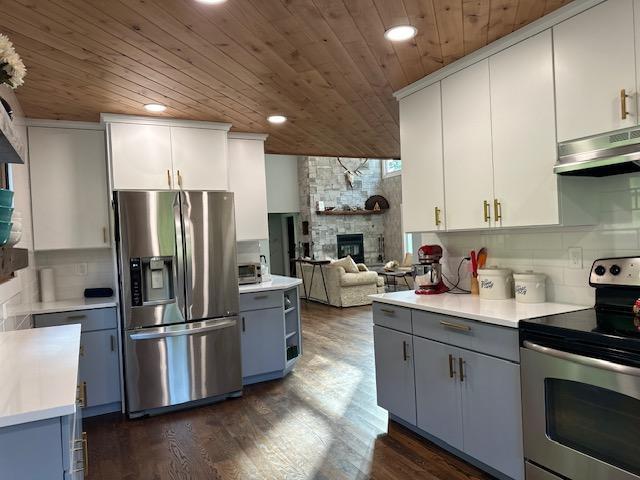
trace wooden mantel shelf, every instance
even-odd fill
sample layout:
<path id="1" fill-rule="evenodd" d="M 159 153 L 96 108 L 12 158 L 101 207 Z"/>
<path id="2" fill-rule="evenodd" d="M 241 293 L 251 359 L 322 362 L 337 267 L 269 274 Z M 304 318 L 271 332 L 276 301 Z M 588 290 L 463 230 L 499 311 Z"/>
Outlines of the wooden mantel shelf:
<path id="1" fill-rule="evenodd" d="M 325 210 L 323 211 L 316 211 L 316 215 L 340 216 L 361 215 L 369 215 L 382 214 L 386 210 L 352 210 L 348 211 L 342 210 Z"/>

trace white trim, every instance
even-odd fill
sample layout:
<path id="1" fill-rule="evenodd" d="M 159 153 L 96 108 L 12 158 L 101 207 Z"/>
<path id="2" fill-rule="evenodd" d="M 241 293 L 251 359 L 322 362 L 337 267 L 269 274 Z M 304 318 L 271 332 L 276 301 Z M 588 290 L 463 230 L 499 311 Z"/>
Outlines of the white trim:
<path id="1" fill-rule="evenodd" d="M 98 130 L 105 131 L 105 125 L 97 122 L 86 122 L 74 121 L 60 120 L 40 119 L 26 118 L 25 121 L 26 126 L 31 127 L 61 128 L 92 130 Z"/>
<path id="2" fill-rule="evenodd" d="M 228 139 L 238 139 L 251 140 L 264 141 L 268 138 L 269 134 L 257 133 L 233 132 L 228 132 Z"/>
<path id="3" fill-rule="evenodd" d="M 229 131 L 232 125 L 229 123 L 211 122 L 191 120 L 185 120 L 170 118 L 164 118 L 141 116 L 101 113 L 100 116 L 101 123 L 121 123 L 166 126 L 183 127 L 210 129 Z"/>
<path id="4" fill-rule="evenodd" d="M 385 170 L 383 166 L 383 180 L 384 179 L 390 178 L 394 177 L 399 176 L 402 174 L 402 170 L 395 170 L 397 171 L 388 172 L 388 173 L 384 171 Z"/>
<path id="5" fill-rule="evenodd" d="M 570 3 L 514 32 L 491 43 L 470 54 L 463 57 L 449 64 L 413 83 L 395 92 L 394 97 L 399 100 L 443 79 L 473 64 L 483 60 L 495 54 L 544 31 L 607 0 L 575 0 Z"/>

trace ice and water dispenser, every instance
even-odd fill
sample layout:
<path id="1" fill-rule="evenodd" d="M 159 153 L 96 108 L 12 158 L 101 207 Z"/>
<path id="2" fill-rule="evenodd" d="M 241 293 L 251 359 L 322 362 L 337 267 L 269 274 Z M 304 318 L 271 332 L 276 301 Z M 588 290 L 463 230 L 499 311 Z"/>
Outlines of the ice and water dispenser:
<path id="1" fill-rule="evenodd" d="M 140 257 L 130 259 L 131 292 L 132 306 L 136 306 L 155 305 L 174 302 L 175 298 L 173 268 L 174 257 Z"/>

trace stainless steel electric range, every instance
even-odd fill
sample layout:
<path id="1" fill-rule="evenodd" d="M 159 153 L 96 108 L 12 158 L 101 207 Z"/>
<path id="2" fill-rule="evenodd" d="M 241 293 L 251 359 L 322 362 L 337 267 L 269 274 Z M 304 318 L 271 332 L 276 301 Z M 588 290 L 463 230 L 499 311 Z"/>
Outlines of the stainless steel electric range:
<path id="1" fill-rule="evenodd" d="M 596 305 L 591 309 L 523 321 L 520 325 L 524 442 L 527 480 L 569 479 L 574 480 L 640 480 L 640 312 L 640 265 L 640 257 L 598 259 L 592 266 L 588 283 L 596 289 Z"/>

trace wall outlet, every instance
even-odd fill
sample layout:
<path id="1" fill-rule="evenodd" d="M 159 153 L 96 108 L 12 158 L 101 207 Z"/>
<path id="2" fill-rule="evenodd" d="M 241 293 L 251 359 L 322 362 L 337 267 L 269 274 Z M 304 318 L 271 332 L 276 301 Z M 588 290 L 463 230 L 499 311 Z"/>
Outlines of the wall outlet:
<path id="1" fill-rule="evenodd" d="M 88 273 L 88 264 L 86 263 L 80 263 L 76 264 L 76 275 L 81 276 L 86 276 Z"/>
<path id="2" fill-rule="evenodd" d="M 569 255 L 569 267 L 575 269 L 583 269 L 583 251 L 582 247 L 569 247 L 568 251 Z"/>

